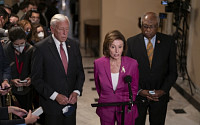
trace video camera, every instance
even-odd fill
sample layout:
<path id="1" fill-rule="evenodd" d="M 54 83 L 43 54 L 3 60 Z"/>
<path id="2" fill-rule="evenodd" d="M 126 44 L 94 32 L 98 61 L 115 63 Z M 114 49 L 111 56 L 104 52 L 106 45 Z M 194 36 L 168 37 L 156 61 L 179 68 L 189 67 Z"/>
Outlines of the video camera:
<path id="1" fill-rule="evenodd" d="M 182 13 L 186 12 L 190 12 L 191 9 L 190 0 L 175 0 L 172 2 L 167 1 L 169 0 L 164 0 L 160 2 L 162 3 L 160 4 L 165 5 L 165 12 L 171 12 L 176 13 L 181 11 Z"/>

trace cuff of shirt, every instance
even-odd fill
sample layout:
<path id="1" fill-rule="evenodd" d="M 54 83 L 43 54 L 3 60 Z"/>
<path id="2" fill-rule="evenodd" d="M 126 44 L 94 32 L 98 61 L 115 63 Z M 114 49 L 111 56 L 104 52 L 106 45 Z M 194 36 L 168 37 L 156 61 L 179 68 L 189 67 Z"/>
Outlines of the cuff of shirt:
<path id="1" fill-rule="evenodd" d="M 78 94 L 78 96 L 80 96 L 80 92 L 81 91 L 77 90 L 72 91 Z"/>
<path id="2" fill-rule="evenodd" d="M 50 96 L 51 101 L 52 100 L 55 100 L 58 94 L 56 91 Z"/>
<path id="3" fill-rule="evenodd" d="M 138 96 L 139 94 L 143 89 L 140 89 L 137 93 Z"/>

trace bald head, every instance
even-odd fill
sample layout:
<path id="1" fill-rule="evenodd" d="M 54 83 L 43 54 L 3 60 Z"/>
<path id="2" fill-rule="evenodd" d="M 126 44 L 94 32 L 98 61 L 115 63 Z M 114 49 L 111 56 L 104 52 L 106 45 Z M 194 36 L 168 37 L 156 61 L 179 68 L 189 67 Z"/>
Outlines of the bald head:
<path id="1" fill-rule="evenodd" d="M 157 32 L 159 25 L 159 18 L 156 13 L 152 12 L 148 12 L 144 14 L 141 18 L 141 25 L 142 25 L 141 29 L 144 36 L 149 39 L 153 38 Z"/>
<path id="2" fill-rule="evenodd" d="M 159 26 L 160 20 L 160 19 L 156 13 L 152 12 L 148 12 L 144 14 L 141 18 L 141 25 L 142 25 L 144 20 L 152 21 L 156 21 L 158 26 Z"/>

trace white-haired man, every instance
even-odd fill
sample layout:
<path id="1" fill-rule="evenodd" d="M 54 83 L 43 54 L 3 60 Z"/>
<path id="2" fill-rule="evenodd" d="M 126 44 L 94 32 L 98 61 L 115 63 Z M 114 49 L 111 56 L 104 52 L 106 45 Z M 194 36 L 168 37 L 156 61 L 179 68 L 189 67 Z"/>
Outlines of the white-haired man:
<path id="1" fill-rule="evenodd" d="M 85 79 L 82 63 L 82 59 L 79 48 L 78 43 L 69 39 L 68 40 L 68 35 L 70 23 L 68 18 L 61 14 L 57 14 L 52 17 L 50 22 L 50 26 L 52 35 L 51 35 L 35 45 L 36 48 L 33 55 L 32 70 L 32 83 L 40 95 L 40 103 L 44 110 L 45 118 L 45 125 L 56 125 L 54 124 L 62 125 L 67 124 L 72 125 L 76 125 L 76 114 L 77 100 L 77 96 L 81 95 L 82 91 L 83 84 Z M 67 112 L 67 116 L 62 114 L 65 114 L 66 110 L 63 110 L 68 106 L 70 112 Z M 76 110 L 70 110 L 74 108 Z"/>

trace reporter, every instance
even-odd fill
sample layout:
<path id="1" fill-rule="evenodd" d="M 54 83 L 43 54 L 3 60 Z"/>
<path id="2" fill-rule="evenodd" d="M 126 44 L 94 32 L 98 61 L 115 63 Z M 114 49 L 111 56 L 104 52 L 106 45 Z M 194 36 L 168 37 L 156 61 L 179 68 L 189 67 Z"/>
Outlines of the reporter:
<path id="1" fill-rule="evenodd" d="M 26 123 L 24 124 L 32 124 L 36 122 L 39 117 L 37 116 L 32 115 L 31 110 L 29 110 L 29 112 L 25 111 L 27 110 L 22 109 L 18 107 L 12 106 L 8 106 L 10 107 L 0 107 L 0 125 L 11 125 L 22 124 Z M 8 114 L 11 113 L 12 113 L 20 117 L 21 119 L 8 120 Z M 27 117 L 23 119 L 23 117 L 23 116 L 27 114 L 28 113 L 28 115 L 27 116 Z"/>
<path id="2" fill-rule="evenodd" d="M 32 109 L 32 92 L 33 88 L 32 88 L 30 75 L 31 71 L 31 60 L 33 48 L 33 46 L 28 43 L 27 42 L 26 35 L 24 31 L 21 27 L 17 26 L 16 26 L 9 29 L 9 38 L 11 42 L 5 45 L 4 48 L 5 56 L 7 57 L 11 70 L 11 74 L 12 78 L 10 84 L 11 82 L 12 88 L 12 94 L 16 97 L 17 101 L 15 101 L 13 105 L 17 106 L 26 110 Z"/>

